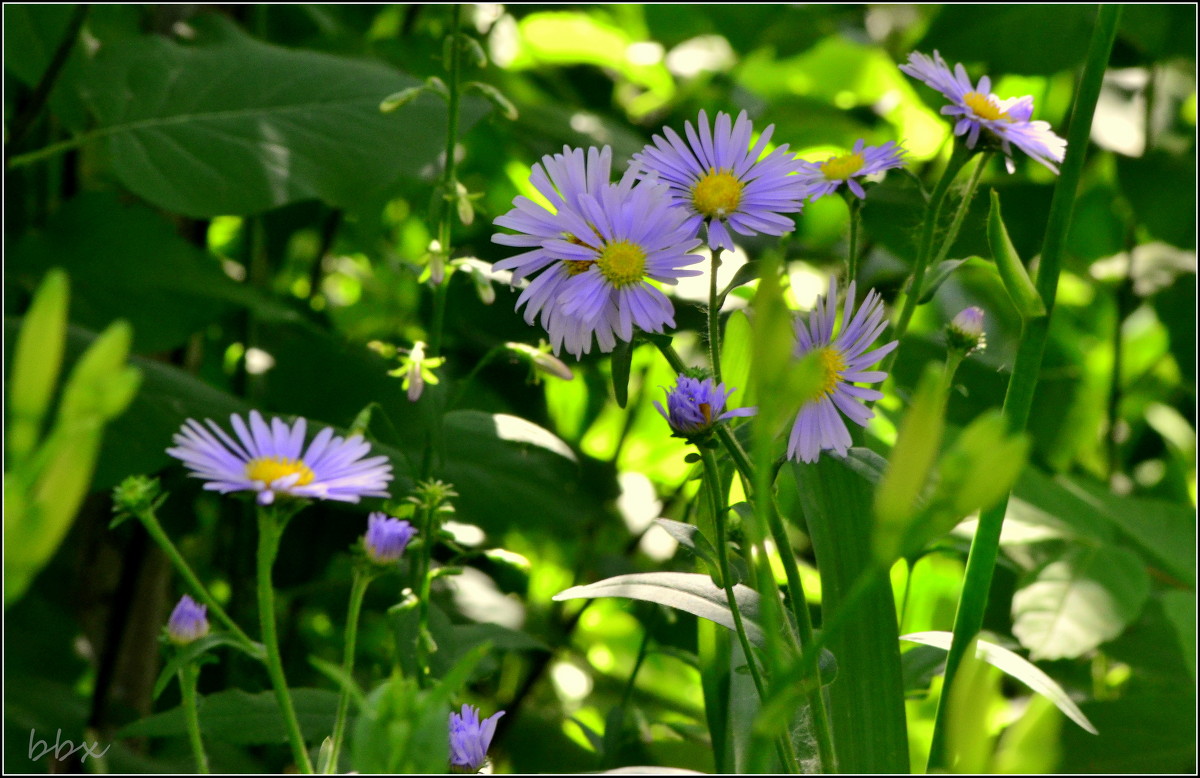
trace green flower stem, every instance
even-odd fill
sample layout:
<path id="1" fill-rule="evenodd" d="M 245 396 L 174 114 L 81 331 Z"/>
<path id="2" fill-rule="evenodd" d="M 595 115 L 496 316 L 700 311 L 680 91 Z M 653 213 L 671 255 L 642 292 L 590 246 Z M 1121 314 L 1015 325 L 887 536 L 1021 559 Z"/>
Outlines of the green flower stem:
<path id="1" fill-rule="evenodd" d="M 726 535 L 726 513 L 719 474 L 712 450 L 697 446 L 703 465 L 706 489 L 716 526 L 718 560 L 722 583 L 734 623 L 737 636 L 742 648 L 756 690 L 761 701 L 767 700 L 766 687 L 748 638 L 734 592 L 728 557 L 728 547 Z M 799 765 L 789 737 L 784 736 L 777 744 L 783 764 L 792 773 L 799 773 Z"/>
<path id="2" fill-rule="evenodd" d="M 1026 427 L 1048 334 L 1059 277 L 1064 244 L 1083 167 L 1094 113 L 1121 10 L 1120 5 L 1101 5 L 1084 69 L 1080 79 L 1069 124 L 1068 149 L 1053 196 L 1036 284 L 1048 315 L 1026 321 L 1004 403 L 1004 412 L 1011 431 L 1023 431 Z M 967 648 L 980 630 L 999 548 L 999 539 L 1007 505 L 1007 497 L 998 504 L 982 512 L 969 554 L 963 587 L 954 624 L 952 645 L 948 654 L 942 695 L 938 705 L 928 767 L 930 772 L 947 766 L 948 694 Z"/>
<path id="3" fill-rule="evenodd" d="M 201 582 L 165 532 L 152 509 L 148 509 L 135 514 L 152 538 L 164 552 L 172 564 L 197 597 L 222 624 L 233 633 L 250 655 L 263 659 L 261 648 L 237 625 Z"/>
<path id="4" fill-rule="evenodd" d="M 903 345 L 902 340 L 919 300 L 926 270 L 931 255 L 935 232 L 946 196 L 954 179 L 972 154 L 963 143 L 955 142 L 952 155 L 926 205 L 919 246 L 912 279 L 893 333 L 893 338 L 901 343 L 886 359 L 880 370 L 889 373 L 898 353 Z"/>
<path id="5" fill-rule="evenodd" d="M 344 635 L 344 654 L 342 668 L 346 678 L 352 677 L 355 659 L 356 641 L 361 608 L 365 593 L 374 576 L 370 571 L 363 569 L 356 569 L 353 576 Z M 342 689 L 340 696 L 332 738 L 332 744 L 329 761 L 326 772 L 331 774 L 337 772 L 338 759 L 344 737 L 350 698 L 349 689 Z"/>
<path id="6" fill-rule="evenodd" d="M 945 260 L 960 231 L 984 170 L 992 155 L 992 152 L 984 152 L 979 155 L 978 162 L 963 192 L 952 221 L 940 248 L 932 263 L 935 266 Z"/>
<path id="7" fill-rule="evenodd" d="M 845 195 L 850 215 L 850 225 L 848 255 L 848 282 L 855 281 L 859 270 L 858 265 L 859 237 L 861 230 L 861 217 L 862 201 L 854 195 L 847 191 Z"/>
<path id="8" fill-rule="evenodd" d="M 718 301 L 717 278 L 717 272 L 721 262 L 721 256 L 723 249 L 712 250 L 711 258 L 709 299 L 707 313 L 709 355 L 714 378 L 717 384 L 722 383 L 722 375 L 720 361 L 720 305 Z"/>
<path id="9" fill-rule="evenodd" d="M 441 280 L 435 293 L 433 327 L 430 337 L 430 354 L 435 357 L 441 354 L 442 338 L 444 326 L 446 302 L 450 276 L 454 271 L 448 264 L 451 252 L 452 219 L 456 209 L 450 198 L 457 199 L 456 151 L 460 106 L 460 81 L 461 75 L 459 41 L 462 8 L 461 4 L 454 4 L 452 8 L 449 52 L 447 93 L 447 135 L 444 168 L 441 186 L 440 220 L 438 232 L 441 261 L 446 262 L 445 277 Z"/>
<path id="10" fill-rule="evenodd" d="M 196 685 L 199 672 L 199 668 L 191 661 L 178 668 L 178 676 L 186 725 L 193 754 L 196 761 L 198 773 L 206 774 L 211 773 L 201 737 L 196 697 Z"/>
<path id="11" fill-rule="evenodd" d="M 417 661 L 417 679 L 421 689 L 428 688 L 431 681 L 429 634 L 429 601 L 431 589 L 431 578 L 430 574 L 433 537 L 433 518 L 436 508 L 422 506 L 417 509 L 422 513 L 418 533 L 422 541 L 417 559 L 418 612 Z"/>
<path id="12" fill-rule="evenodd" d="M 271 574 L 287 518 L 277 514 L 273 508 L 260 506 L 258 510 L 259 540 L 257 555 L 257 595 L 262 637 L 266 650 L 267 667 L 283 717 L 296 764 L 304 774 L 310 774 L 314 772 L 295 712 L 280 656 L 276 626 L 274 596 Z"/>

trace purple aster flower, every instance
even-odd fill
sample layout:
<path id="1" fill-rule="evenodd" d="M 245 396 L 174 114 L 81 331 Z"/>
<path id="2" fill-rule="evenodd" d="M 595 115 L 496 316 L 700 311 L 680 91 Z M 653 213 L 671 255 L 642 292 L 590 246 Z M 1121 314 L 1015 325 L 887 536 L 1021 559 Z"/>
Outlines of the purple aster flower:
<path id="1" fill-rule="evenodd" d="M 499 271 L 511 270 L 513 283 L 543 271 L 524 289 L 517 302 L 517 308 L 525 307 L 524 318 L 531 325 L 541 312 L 543 326 L 550 330 L 549 322 L 562 285 L 566 280 L 587 270 L 588 262 L 567 261 L 545 247 L 547 241 L 556 239 L 577 240 L 562 224 L 561 214 L 566 210 L 582 213 L 580 197 L 585 194 L 598 195 L 611 184 L 611 147 L 583 150 L 564 146 L 562 154 L 544 156 L 540 164 L 533 165 L 529 182 L 552 204 L 553 212 L 523 196 L 515 197 L 513 209 L 494 220 L 494 224 L 514 230 L 519 234 L 498 233 L 491 236 L 494 243 L 530 249 L 513 257 L 494 263 L 493 269 Z M 633 184 L 632 176 L 626 176 L 621 185 L 627 187 Z"/>
<path id="2" fill-rule="evenodd" d="M 186 645 L 207 635 L 209 631 L 209 624 L 206 617 L 206 606 L 197 603 L 187 595 L 183 595 L 170 616 L 167 628 L 169 640 L 178 645 Z"/>
<path id="3" fill-rule="evenodd" d="M 364 546 L 367 556 L 371 561 L 381 565 L 390 565 L 400 560 L 408 544 L 417 531 L 410 522 L 391 517 L 382 512 L 372 512 L 369 516 L 369 526 L 364 538 Z"/>
<path id="4" fill-rule="evenodd" d="M 301 455 L 307 425 L 305 419 L 299 419 L 290 427 L 277 417 L 268 425 L 257 411 L 251 411 L 249 427 L 236 413 L 230 418 L 237 437 L 236 441 L 211 420 L 205 420 L 208 428 L 189 418 L 173 439 L 176 445 L 166 452 L 185 463 L 194 477 L 207 479 L 204 488 L 222 493 L 254 491 L 259 505 L 269 505 L 279 496 L 357 502 L 365 496 L 389 497 L 387 486 L 392 477 L 392 467 L 386 456 L 363 458 L 371 449 L 359 434 L 346 439 L 334 436 L 331 428 L 323 428 Z"/>
<path id="5" fill-rule="evenodd" d="M 843 182 L 851 192 L 861 199 L 865 198 L 865 192 L 858 179 L 877 174 L 887 170 L 904 166 L 905 150 L 894 141 L 890 141 L 880 146 L 864 147 L 864 140 L 858 139 L 850 153 L 830 158 L 823 162 L 801 162 L 800 178 L 807 189 L 807 196 L 813 200 L 834 193 Z"/>
<path id="6" fill-rule="evenodd" d="M 1010 173 L 1016 169 L 1011 157 L 1013 145 L 1057 174 L 1055 163 L 1061 163 L 1065 156 L 1066 141 L 1055 134 L 1046 121 L 1031 121 L 1033 106 L 1032 95 L 1003 100 L 990 92 L 991 80 L 984 75 L 974 87 L 963 65 L 959 62 L 952 71 L 935 49 L 933 59 L 920 52 L 911 52 L 908 64 L 899 66 L 901 71 L 924 82 L 942 93 L 952 104 L 941 109 L 941 114 L 958 117 L 953 131 L 956 136 L 966 135 L 966 146 L 974 150 L 983 130 L 985 143 L 999 147 L 1006 156 L 1006 166 Z"/>
<path id="7" fill-rule="evenodd" d="M 474 706 L 463 704 L 461 715 L 453 712 L 449 713 L 449 734 L 452 767 L 476 773 L 487 761 L 487 751 L 494 735 L 497 721 L 505 712 L 501 711 L 486 719 L 480 721 L 478 709 Z"/>
<path id="8" fill-rule="evenodd" d="M 808 398 L 799 410 L 789 438 L 788 455 L 793 461 L 816 462 L 822 450 L 831 449 L 844 456 L 852 443 L 849 432 L 838 411 L 861 427 L 875 414 L 863 403 L 881 398 L 881 391 L 855 386 L 854 382 L 879 383 L 887 377 L 885 372 L 867 370 L 897 346 L 897 340 L 868 351 L 886 326 L 883 303 L 877 292 L 871 291 L 855 311 L 855 283 L 851 281 L 845 302 L 840 333 L 834 337 L 837 285 L 832 278 L 827 295 L 820 297 L 806 323 L 797 319 L 795 326 L 797 342 L 794 354 L 798 359 L 816 350 L 823 370 L 823 383 L 813 397 Z"/>
<path id="9" fill-rule="evenodd" d="M 733 239 L 729 229 L 742 235 L 781 235 L 794 229 L 794 221 L 780 214 L 800 212 L 805 192 L 800 180 L 792 175 L 800 170 L 799 163 L 787 153 L 787 145 L 780 146 L 760 159 L 773 133 L 774 125 L 768 126 L 751 148 L 752 124 L 743 110 L 734 124 L 728 114 L 719 111 L 711 131 L 705 110 L 700 110 L 697 132 L 689 121 L 685 123 L 686 143 L 672 128 L 664 128 L 665 137 L 654 135 L 653 143 L 634 156 L 632 168 L 644 176 L 655 175 L 669 186 L 673 203 L 687 213 L 687 227 L 698 235 L 700 223 L 706 223 L 709 248 L 734 250 Z"/>
<path id="10" fill-rule="evenodd" d="M 720 421 L 731 418 L 750 416 L 756 412 L 756 408 L 736 408 L 724 412 L 726 403 L 736 389 L 726 389 L 724 383 L 715 385 L 712 378 L 699 379 L 680 373 L 675 387 L 667 391 L 667 411 L 655 400 L 654 405 L 667 420 L 675 437 L 692 438 L 704 436 Z"/>

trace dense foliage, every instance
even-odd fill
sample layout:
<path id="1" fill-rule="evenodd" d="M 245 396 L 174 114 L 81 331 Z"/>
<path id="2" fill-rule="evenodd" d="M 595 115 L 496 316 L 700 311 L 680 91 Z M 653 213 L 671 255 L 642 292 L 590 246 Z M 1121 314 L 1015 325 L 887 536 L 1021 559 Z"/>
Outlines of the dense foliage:
<path id="1" fill-rule="evenodd" d="M 637 765 L 729 772 L 790 768 L 883 771 L 1190 773 L 1195 769 L 1196 303 L 1195 8 L 1179 4 L 1124 7 L 1109 55 L 1096 6 L 448 5 L 5 5 L 5 770 L 192 773 L 197 767 L 192 709 L 213 771 L 276 772 L 332 759 L 331 772 L 443 772 L 449 760 L 473 769 L 489 752 L 492 772 L 582 772 Z M 700 123 L 700 111 L 775 127 L 763 159 L 816 161 L 898 141 L 906 153 L 859 198 L 847 188 L 807 201 L 787 235 L 734 233 L 710 288 L 709 254 L 669 292 L 674 326 L 578 348 L 519 309 L 501 225 L 519 195 L 544 204 L 530 173 L 546 154 L 610 146 L 614 179 L 637 157 L 650 166 L 654 136 Z M 855 379 L 884 393 L 847 451 L 791 432 L 801 400 L 835 384 L 795 351 L 793 326 L 852 281 L 862 310 L 887 310 L 886 380 Z M 351 449 L 360 433 L 391 469 L 363 460 L 362 481 L 321 492 L 338 474 L 272 440 L 286 484 L 248 497 L 205 490 L 186 454 L 211 444 L 178 437 L 187 419 L 229 424 L 257 412 Z M 1026 149 L 967 157 L 942 93 L 900 70 L 914 52 L 938 53 L 1002 96 L 1033 95 L 1034 117 L 1068 139 L 1090 71 L 1100 89 L 1088 142 L 1069 146 L 1061 175 Z M 1004 524 L 981 586 L 964 580 L 969 549 L 978 567 L 990 513 Z M 979 662 L 954 621 L 974 609 L 982 623 Z M 720 362 L 727 393 L 677 371 Z M 627 221 L 654 211 L 645 181 L 622 213 Z M 951 632 L 957 635 L 953 693 L 941 694 Z M 277 623 L 281 665 L 274 668 L 263 605 Z"/>

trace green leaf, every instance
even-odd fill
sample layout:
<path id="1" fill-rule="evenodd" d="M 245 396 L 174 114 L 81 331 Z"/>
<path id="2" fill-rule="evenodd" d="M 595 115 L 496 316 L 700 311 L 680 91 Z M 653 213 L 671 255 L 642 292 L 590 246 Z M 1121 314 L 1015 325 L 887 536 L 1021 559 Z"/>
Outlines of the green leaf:
<path id="1" fill-rule="evenodd" d="M 1049 700 L 1081 728 L 1094 735 L 1100 734 L 1063 688 L 1034 664 L 1014 652 L 986 640 L 978 640 L 976 656 L 1023 683 L 1031 689 Z M 899 638 L 906 641 L 934 647 L 948 651 L 954 634 L 947 631 L 929 631 L 904 635 Z"/>
<path id="2" fill-rule="evenodd" d="M 1024 320 L 1045 316 L 1046 308 L 1009 237 L 1002 218 L 999 196 L 993 189 L 991 195 L 991 207 L 988 219 L 988 240 L 997 269 L 1012 302 Z"/>
<path id="3" fill-rule="evenodd" d="M 159 674 L 152 693 L 152 698 L 157 700 L 181 667 L 200 658 L 205 653 L 220 646 L 230 646 L 242 651 L 260 662 L 265 658 L 265 648 L 256 643 L 262 652 L 257 655 L 247 650 L 243 644 L 231 634 L 222 632 L 210 634 L 177 649 Z"/>
<path id="4" fill-rule="evenodd" d="M 925 285 L 918 304 L 924 304 L 932 300 L 937 291 L 959 267 L 965 265 L 969 267 L 994 270 L 994 266 L 982 258 L 975 256 L 959 259 L 945 260 L 932 269 L 925 281 Z"/>
<path id="5" fill-rule="evenodd" d="M 42 427 L 60 373 L 66 334 L 69 288 L 67 275 L 59 269 L 53 269 L 43 279 L 24 318 L 8 377 L 8 420 L 5 439 L 8 447 L 7 470 L 13 470 L 33 449 L 41 435 Z"/>
<path id="6" fill-rule="evenodd" d="M 846 772 L 905 772 L 909 769 L 908 748 L 895 602 L 887 576 L 876 576 L 876 582 L 852 603 L 854 618 L 829 637 L 828 647 L 839 663 L 839 679 L 829 687 L 830 716 L 839 769 Z M 821 576 L 822 604 L 825 623 L 845 605 L 849 594 L 864 576 L 872 575 L 877 568 L 871 542 L 872 500 L 870 483 L 841 460 L 826 453 L 814 464 L 793 464 L 784 470 L 792 475 Z"/>
<path id="7" fill-rule="evenodd" d="M 724 626 L 732 631 L 735 627 L 724 590 L 714 584 L 709 576 L 695 573 L 650 572 L 617 576 L 586 585 L 572 587 L 554 596 L 554 601 L 604 597 L 621 597 L 656 603 L 681 610 Z M 747 636 L 751 642 L 761 648 L 766 646 L 766 637 L 759 622 L 759 594 L 743 584 L 736 584 L 733 588 Z"/>
<path id="8" fill-rule="evenodd" d="M 1139 615 L 1149 595 L 1150 581 L 1143 564 L 1136 554 L 1123 547 L 1104 546 L 1093 548 L 1071 548 L 1062 556 L 1042 566 L 1013 596 L 1013 633 L 1030 652 L 1032 659 L 1075 658 L 1114 638 Z"/>
<path id="9" fill-rule="evenodd" d="M 1193 774 L 1196 767 L 1196 693 L 1194 687 L 1159 693 L 1130 694 L 1114 701 L 1084 703 L 1083 708 L 1105 737 L 1096 738 L 1068 727 L 1063 734 L 1063 760 L 1058 769 L 1061 773 L 1122 774 Z"/>
<path id="10" fill-rule="evenodd" d="M 707 565 L 714 576 L 719 576 L 720 567 L 716 549 L 705 535 L 694 525 L 663 518 L 653 520 L 676 540 L 679 544 L 687 548 Z"/>
<path id="11" fill-rule="evenodd" d="M 198 705 L 201 729 L 206 738 L 244 745 L 285 743 L 287 738 L 286 728 L 274 691 L 267 691 L 251 694 L 238 688 L 201 697 Z M 338 699 L 337 692 L 322 689 L 292 688 L 291 693 L 298 721 L 306 740 L 315 741 L 332 731 Z M 186 733 L 186 724 L 182 708 L 177 707 L 165 712 L 151 715 L 122 728 L 118 733 L 118 738 L 182 736 Z"/>
<path id="12" fill-rule="evenodd" d="M 612 381 L 615 399 L 620 408 L 625 408 L 628 400 L 628 386 L 632 357 L 633 346 L 632 342 L 618 341 L 612 353 L 611 361 Z"/>
<path id="13" fill-rule="evenodd" d="M 246 36 L 229 23 L 206 45 L 184 46 L 155 35 L 106 46 L 88 66 L 86 82 L 91 105 L 100 122 L 95 135 L 106 139 L 115 173 L 126 187 L 162 208 L 193 217 L 256 213 L 294 201 L 319 198 L 331 206 L 352 210 L 389 192 L 401 178 L 414 177 L 445 148 L 445 104 L 430 94 L 389 114 L 379 112 L 382 98 L 418 83 L 415 79 L 381 64 L 268 45 Z M 465 130 L 481 113 L 482 100 L 466 103 L 459 127 Z"/>
<path id="14" fill-rule="evenodd" d="M 1162 605 L 1167 619 L 1173 628 L 1178 639 L 1180 651 L 1193 680 L 1196 680 L 1196 601 L 1193 593 L 1177 591 L 1169 591 L 1162 594 Z"/>
<path id="15" fill-rule="evenodd" d="M 127 319 L 134 328 L 134 349 L 143 352 L 160 352 L 184 344 L 189 336 L 217 319 L 229 304 L 252 308 L 261 320 L 301 321 L 302 317 L 286 305 L 271 300 L 253 288 L 234 281 L 223 273 L 217 260 L 180 237 L 167 219 L 142 204 L 123 202 L 113 193 L 87 193 L 71 199 L 48 220 L 45 229 L 28 233 L 13 247 L 9 267 L 36 276 L 55 266 L 66 269 L 75 284 L 71 320 L 97 332 L 118 318 Z"/>

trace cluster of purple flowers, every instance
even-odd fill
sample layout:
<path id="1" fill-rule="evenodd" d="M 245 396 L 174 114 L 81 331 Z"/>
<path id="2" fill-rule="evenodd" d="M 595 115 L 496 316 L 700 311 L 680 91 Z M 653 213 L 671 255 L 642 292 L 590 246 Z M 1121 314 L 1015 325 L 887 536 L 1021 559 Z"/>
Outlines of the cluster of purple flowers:
<path id="1" fill-rule="evenodd" d="M 550 203 L 548 209 L 522 196 L 514 199 L 514 208 L 494 222 L 515 232 L 493 235 L 496 243 L 524 248 L 524 252 L 494 264 L 498 270 L 512 270 L 514 282 L 529 280 L 517 303 L 529 325 L 540 319 L 557 354 L 563 347 L 578 358 L 597 344 L 604 353 L 633 338 L 634 328 L 657 333 L 674 324 L 674 307 L 660 287 L 703 272 L 691 267 L 703 259 L 693 252 L 703 239 L 711 251 L 734 249 L 734 235 L 781 235 L 795 228 L 790 215 L 800 212 L 805 201 L 834 194 L 844 186 L 848 197 L 866 198 L 865 179 L 905 165 L 903 146 L 893 141 L 870 147 L 860 138 L 848 153 L 819 162 L 799 160 L 787 153 L 788 145 L 768 148 L 775 127 L 771 124 L 754 140 L 753 126 L 744 111 L 735 119 L 720 111 L 712 123 L 702 109 L 695 125 L 686 121 L 683 135 L 668 127 L 640 152 L 617 183 L 612 182 L 612 149 L 570 149 L 534 164 L 530 183 Z M 897 346 L 895 342 L 870 348 L 886 326 L 882 301 L 872 290 L 855 310 L 855 284 L 850 283 L 839 333 L 834 337 L 837 287 L 833 281 L 806 321 L 796 321 L 796 358 L 817 351 L 826 376 L 818 395 L 804 399 L 789 440 L 789 456 L 800 461 L 814 462 L 825 449 L 845 454 L 850 440 L 842 415 L 863 426 L 874 415 L 866 404 L 881 394 L 854 384 L 881 382 L 887 374 L 867 369 Z M 953 130 L 969 149 L 995 148 L 1004 152 L 1010 173 L 1014 146 L 1055 172 L 1067 145 L 1043 121 L 1032 121 L 1033 101 L 1029 96 L 1004 100 L 991 93 L 991 80 L 986 76 L 973 86 L 961 63 L 952 70 L 936 51 L 932 58 L 915 51 L 901 70 L 940 91 L 952 103 L 940 110 L 955 121 Z M 683 376 L 667 395 L 667 410 L 656 403 L 676 436 L 703 439 L 721 420 L 753 413 L 752 409 L 724 410 L 730 391 L 708 379 Z"/>

